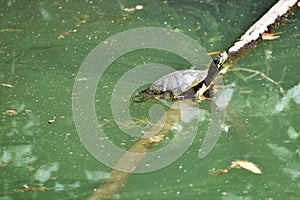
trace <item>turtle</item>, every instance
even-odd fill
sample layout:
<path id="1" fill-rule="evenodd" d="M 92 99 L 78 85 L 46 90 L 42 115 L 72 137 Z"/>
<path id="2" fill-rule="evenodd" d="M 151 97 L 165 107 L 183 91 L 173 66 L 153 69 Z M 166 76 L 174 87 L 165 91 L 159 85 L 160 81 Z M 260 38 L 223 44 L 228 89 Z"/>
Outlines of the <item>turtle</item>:
<path id="1" fill-rule="evenodd" d="M 179 70 L 181 71 L 176 71 L 166 75 L 159 79 L 154 82 L 151 86 L 140 92 L 138 94 L 134 99 L 135 103 L 136 102 L 144 101 L 150 98 L 155 98 L 159 99 L 161 98 L 166 99 L 171 98 L 176 100 L 187 99 L 185 98 L 200 99 L 200 92 L 198 92 L 204 84 L 202 84 L 208 73 L 208 70 Z"/>
<path id="2" fill-rule="evenodd" d="M 204 99 L 210 98 L 209 90 L 213 85 L 212 81 L 220 71 L 224 68 L 224 64 L 228 58 L 227 52 L 223 52 L 211 62 L 210 68 L 207 70 L 186 70 L 176 71 L 166 75 L 156 81 L 148 88 L 138 93 L 134 98 L 134 102 L 139 102 L 144 101 L 150 98 L 172 98 L 178 100 L 189 98 L 196 99 L 199 103 Z"/>

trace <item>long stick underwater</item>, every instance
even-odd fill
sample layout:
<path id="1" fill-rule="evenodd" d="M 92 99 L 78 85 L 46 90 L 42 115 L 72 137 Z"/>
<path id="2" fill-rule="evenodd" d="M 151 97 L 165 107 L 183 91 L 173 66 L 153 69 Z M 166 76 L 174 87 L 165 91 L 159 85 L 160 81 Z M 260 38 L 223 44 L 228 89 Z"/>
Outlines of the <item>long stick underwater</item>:
<path id="1" fill-rule="evenodd" d="M 134 144 L 126 151 L 137 153 L 139 153 L 139 156 L 132 156 L 132 154 L 124 154 L 118 161 L 115 165 L 110 174 L 110 177 L 105 180 L 100 186 L 87 200 L 93 200 L 106 199 L 110 198 L 121 189 L 124 185 L 129 175 L 137 166 L 141 160 L 146 154 L 148 152 L 159 143 L 160 139 L 156 140 L 151 139 L 155 136 L 155 138 L 163 138 L 168 135 L 174 123 L 178 122 L 180 120 L 181 114 L 180 112 L 183 100 L 180 103 L 176 102 L 167 110 L 166 115 L 163 116 L 155 123 L 147 134 L 149 137 L 145 137 Z M 121 168 L 125 171 L 120 171 L 116 170 Z M 192 101 L 190 98 L 184 101 Z"/>

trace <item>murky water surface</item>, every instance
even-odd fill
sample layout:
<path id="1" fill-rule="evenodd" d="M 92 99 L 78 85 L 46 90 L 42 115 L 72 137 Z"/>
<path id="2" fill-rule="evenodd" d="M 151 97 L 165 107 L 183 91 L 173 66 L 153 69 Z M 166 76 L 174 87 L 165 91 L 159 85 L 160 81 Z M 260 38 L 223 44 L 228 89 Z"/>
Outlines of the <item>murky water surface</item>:
<path id="1" fill-rule="evenodd" d="M 72 114 L 72 92 L 78 70 L 86 56 L 102 41 L 120 32 L 141 27 L 159 27 L 171 29 L 185 34 L 197 41 L 208 52 L 225 50 L 276 1 L 196 1 L 192 0 L 148 1 L 144 0 L 138 1 L 50 1 L 15 1 L 7 0 L 0 3 L 0 98 L 0 199 L 86 199 L 110 174 L 110 168 L 97 161 L 82 144 L 76 130 Z M 299 106 L 300 100 L 299 63 L 300 51 L 299 34 L 300 24 L 299 9 L 277 31 L 282 32 L 277 40 L 264 42 L 244 56 L 236 67 L 256 70 L 272 79 L 268 80 L 260 74 L 239 70 L 230 72 L 223 80 L 225 84 L 235 84 L 231 100 L 227 108 L 226 123 L 228 130 L 223 132 L 212 152 L 203 159 L 199 159 L 198 152 L 209 122 L 209 102 L 202 103 L 208 110 L 207 114 L 191 146 L 178 160 L 165 168 L 149 173 L 131 175 L 121 191 L 113 197 L 118 199 L 297 199 L 300 195 L 300 111 Z M 153 49 L 130 52 L 115 61 L 105 72 L 99 83 L 95 98 L 95 107 L 100 126 L 114 143 L 122 148 L 129 148 L 136 140 L 123 133 L 115 123 L 110 104 L 111 95 L 115 84 L 127 71 L 138 65 L 148 63 L 161 63 L 178 70 L 192 68 L 187 61 L 174 54 Z M 260 176 L 245 170 L 234 169 L 222 176 L 216 176 L 214 172 L 229 167 L 233 160 L 247 160 L 256 164 L 263 171 Z M 148 108 L 159 101 L 151 100 L 140 105 L 131 105 L 130 109 L 135 122 L 144 126 L 149 122 Z M 143 5 L 143 9 L 130 12 L 123 11 L 122 8 L 132 8 L 136 5 Z M 285 93 L 285 98 L 281 93 L 280 86 Z M 124 122 L 130 128 L 130 122 Z"/>

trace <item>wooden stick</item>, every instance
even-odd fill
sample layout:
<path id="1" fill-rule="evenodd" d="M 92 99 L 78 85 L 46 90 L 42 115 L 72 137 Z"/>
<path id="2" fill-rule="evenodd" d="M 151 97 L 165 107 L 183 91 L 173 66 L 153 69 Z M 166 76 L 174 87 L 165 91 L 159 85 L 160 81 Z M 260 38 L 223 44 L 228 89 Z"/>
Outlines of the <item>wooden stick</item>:
<path id="1" fill-rule="evenodd" d="M 264 34 L 269 33 L 279 26 L 283 19 L 285 18 L 296 9 L 299 3 L 298 0 L 279 0 L 273 7 L 269 9 L 267 13 L 265 14 L 255 23 L 230 47 L 211 62 L 209 69 L 208 74 L 204 81 L 205 85 L 208 86 L 219 73 L 223 74 L 227 73 L 229 67 L 238 61 L 238 60 L 246 51 L 251 49 L 255 47 L 257 43 L 261 41 Z M 227 65 L 218 65 L 218 60 L 225 57 L 226 55 L 226 59 Z"/>
<path id="2" fill-rule="evenodd" d="M 180 104 L 176 101 L 171 107 L 171 108 L 167 110 L 166 116 L 162 116 L 152 127 L 148 133 L 146 133 L 145 137 L 141 139 L 130 147 L 127 151 L 136 153 L 140 153 L 138 158 L 136 155 L 134 158 L 129 154 L 124 154 L 118 161 L 110 173 L 110 177 L 105 180 L 100 186 L 87 200 L 99 200 L 108 199 L 112 198 L 114 194 L 121 190 L 124 186 L 127 179 L 130 174 L 136 167 L 146 154 L 148 152 L 160 142 L 160 140 L 156 141 L 152 141 L 151 137 L 156 136 L 162 139 L 169 133 L 174 123 L 179 122 L 181 117 L 180 108 Z M 124 169 L 129 172 L 119 171 L 115 169 Z M 190 98 L 186 101 L 192 101 Z M 145 138 L 146 136 L 150 136 L 149 138 Z M 160 125 L 163 124 L 163 127 Z"/>

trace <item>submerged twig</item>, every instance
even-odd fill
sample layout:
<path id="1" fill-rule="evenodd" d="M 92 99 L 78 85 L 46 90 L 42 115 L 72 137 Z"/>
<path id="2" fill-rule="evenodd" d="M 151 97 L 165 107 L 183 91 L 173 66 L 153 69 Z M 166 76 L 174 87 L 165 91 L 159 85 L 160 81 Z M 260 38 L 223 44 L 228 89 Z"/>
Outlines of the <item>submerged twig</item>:
<path id="1" fill-rule="evenodd" d="M 173 124 L 179 121 L 181 116 L 180 109 L 180 105 L 176 101 L 171 107 L 171 108 L 167 110 L 166 114 L 161 117 L 141 139 L 131 146 L 118 161 L 110 173 L 110 177 L 105 180 L 100 186 L 100 187 L 93 192 L 91 196 L 89 196 L 87 200 L 100 200 L 109 199 L 123 188 L 131 172 L 133 172 L 140 162 L 146 155 L 149 151 L 155 147 L 169 133 L 172 128 Z M 132 154 L 127 154 L 126 152 L 130 152 L 139 153 L 139 155 L 132 156 Z M 123 171 L 116 170 L 121 168 Z"/>
<path id="2" fill-rule="evenodd" d="M 22 32 L 25 30 L 21 29 L 15 29 L 7 28 L 3 28 L 5 29 L 0 29 L 0 32 Z"/>
<path id="3" fill-rule="evenodd" d="M 244 71 L 253 73 L 253 74 L 245 78 L 246 80 L 251 78 L 257 75 L 259 75 L 265 79 L 273 84 L 275 84 L 279 89 L 283 96 L 284 95 L 285 95 L 284 89 L 281 87 L 280 83 L 274 80 L 262 72 L 256 70 L 245 68 L 234 68 L 230 70 L 233 71 Z"/>
<path id="4" fill-rule="evenodd" d="M 71 33 L 76 33 L 77 31 L 77 29 L 71 29 L 59 35 L 57 38 L 59 40 L 63 39 L 65 36 Z"/>
<path id="5" fill-rule="evenodd" d="M 7 195 L 21 193 L 27 192 L 38 191 L 44 192 L 45 191 L 51 190 L 55 190 L 55 188 L 51 188 L 40 186 L 36 186 L 25 184 L 19 189 L 15 189 L 17 190 L 10 192 L 6 192 L 0 193 L 0 195 Z"/>

